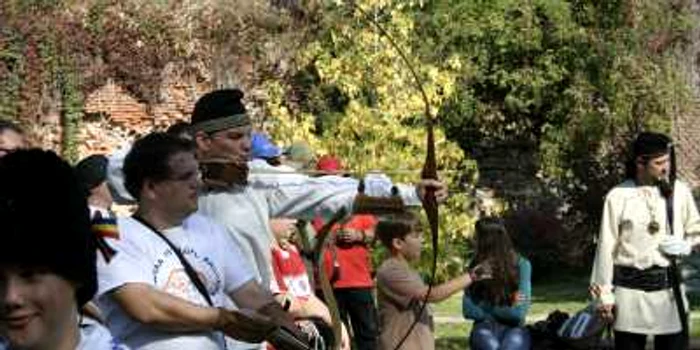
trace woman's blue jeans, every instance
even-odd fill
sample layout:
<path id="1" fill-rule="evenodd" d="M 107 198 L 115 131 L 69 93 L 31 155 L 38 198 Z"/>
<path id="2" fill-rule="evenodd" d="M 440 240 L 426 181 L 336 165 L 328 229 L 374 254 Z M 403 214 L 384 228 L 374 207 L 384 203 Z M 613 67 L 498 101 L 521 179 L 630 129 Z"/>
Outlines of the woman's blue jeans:
<path id="1" fill-rule="evenodd" d="M 494 321 L 483 321 L 474 324 L 470 336 L 470 348 L 473 350 L 517 350 L 530 349 L 531 344 L 531 340 L 529 332 L 525 327 L 513 327 L 501 324 Z"/>

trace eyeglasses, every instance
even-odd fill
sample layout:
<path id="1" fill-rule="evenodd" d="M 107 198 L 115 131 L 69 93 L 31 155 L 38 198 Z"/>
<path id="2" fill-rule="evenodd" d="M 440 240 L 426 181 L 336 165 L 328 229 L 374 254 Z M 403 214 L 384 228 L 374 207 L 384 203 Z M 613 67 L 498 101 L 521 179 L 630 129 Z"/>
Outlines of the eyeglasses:
<path id="1" fill-rule="evenodd" d="M 172 175 L 167 178 L 167 180 L 180 182 L 180 181 L 184 182 L 189 181 L 199 181 L 202 177 L 201 171 L 199 169 L 190 171 L 177 175 Z"/>

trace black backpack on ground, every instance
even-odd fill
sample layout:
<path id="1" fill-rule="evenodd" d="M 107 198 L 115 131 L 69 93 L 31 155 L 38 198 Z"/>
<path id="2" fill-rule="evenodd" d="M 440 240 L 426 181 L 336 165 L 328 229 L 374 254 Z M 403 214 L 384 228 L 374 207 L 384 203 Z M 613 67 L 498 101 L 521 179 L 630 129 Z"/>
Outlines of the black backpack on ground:
<path id="1" fill-rule="evenodd" d="M 611 329 L 610 325 L 601 319 L 596 310 L 594 304 L 590 304 L 572 316 L 558 310 L 549 314 L 546 320 L 537 322 L 534 325 L 528 326 L 532 337 L 533 349 L 544 350 L 554 349 L 561 350 L 600 350 L 613 349 L 614 345 L 611 338 Z"/>

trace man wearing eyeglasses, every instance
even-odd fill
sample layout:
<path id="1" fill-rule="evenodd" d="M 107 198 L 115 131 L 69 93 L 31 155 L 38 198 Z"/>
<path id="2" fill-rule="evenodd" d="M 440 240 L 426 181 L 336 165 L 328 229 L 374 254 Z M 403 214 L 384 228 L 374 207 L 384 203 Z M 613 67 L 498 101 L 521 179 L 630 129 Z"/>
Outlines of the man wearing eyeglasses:
<path id="1" fill-rule="evenodd" d="M 240 250 L 226 235 L 224 229 L 205 217 L 193 213 L 197 210 L 199 171 L 192 144 L 175 136 L 154 132 L 135 142 L 124 163 L 125 187 L 140 205 L 134 216 L 118 220 L 119 235 L 111 240 L 116 253 L 109 263 L 98 267 L 99 286 L 98 303 L 114 336 L 133 349 L 163 350 L 170 349 L 200 349 L 219 350 L 227 348 L 224 335 L 245 341 L 260 342 L 278 325 L 292 322 L 268 292 L 257 283 L 252 270 Z M 240 309 L 249 309 L 247 313 L 231 310 L 230 297 Z"/>

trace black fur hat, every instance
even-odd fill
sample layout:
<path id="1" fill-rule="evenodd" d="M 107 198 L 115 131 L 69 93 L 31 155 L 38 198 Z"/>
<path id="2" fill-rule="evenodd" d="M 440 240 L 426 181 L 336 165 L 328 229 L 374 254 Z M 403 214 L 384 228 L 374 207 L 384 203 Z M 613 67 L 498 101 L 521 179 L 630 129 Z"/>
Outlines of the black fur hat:
<path id="1" fill-rule="evenodd" d="M 637 137 L 633 143 L 632 149 L 634 158 L 641 157 L 652 158 L 669 153 L 672 145 L 672 142 L 670 138 L 664 134 L 652 132 L 642 132 Z"/>
<path id="2" fill-rule="evenodd" d="M 637 177 L 637 164 L 638 158 L 642 158 L 642 160 L 647 161 L 656 157 L 667 154 L 671 154 L 671 172 L 674 181 L 676 170 L 675 157 L 672 140 L 667 136 L 663 134 L 652 132 L 640 132 L 633 142 L 631 148 L 628 152 L 628 157 L 625 163 L 625 178 L 633 180 Z"/>
<path id="3" fill-rule="evenodd" d="M 246 113 L 246 108 L 242 101 L 244 94 L 240 89 L 222 89 L 210 92 L 199 98 L 195 105 L 192 113 L 191 122 L 192 125 L 207 121 Z"/>
<path id="4" fill-rule="evenodd" d="M 0 220 L 3 226 L 0 238 L 0 266 L 12 266 L 44 268 L 76 284 L 76 300 L 79 307 L 83 305 L 93 297 L 97 289 L 95 237 L 90 230 L 89 212 L 82 188 L 71 166 L 52 152 L 35 149 L 16 151 L 0 159 Z"/>

